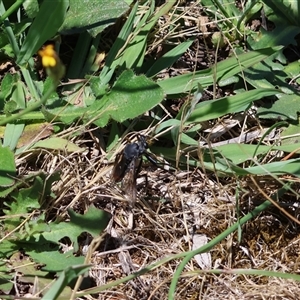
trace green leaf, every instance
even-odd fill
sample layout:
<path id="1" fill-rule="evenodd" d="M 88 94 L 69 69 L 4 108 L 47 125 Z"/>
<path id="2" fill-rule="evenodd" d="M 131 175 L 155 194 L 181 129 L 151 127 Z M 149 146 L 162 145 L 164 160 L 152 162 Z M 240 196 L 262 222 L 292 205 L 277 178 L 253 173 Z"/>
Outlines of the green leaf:
<path id="1" fill-rule="evenodd" d="M 64 20 L 67 9 L 69 5 L 69 0 L 57 0 L 55 1 L 43 1 L 41 5 L 38 13 L 30 28 L 23 44 L 20 50 L 17 60 L 17 64 L 24 65 L 38 50 L 45 42 L 55 36 L 59 28 L 62 24 Z"/>
<path id="2" fill-rule="evenodd" d="M 1 92 L 1 98 L 4 100 L 6 100 L 10 95 L 11 94 L 14 82 L 16 82 L 16 77 L 18 77 L 18 75 L 16 74 L 13 75 L 9 73 L 6 73 L 4 77 L 1 82 L 1 89 L 0 94 Z"/>
<path id="3" fill-rule="evenodd" d="M 4 147 L 0 146 L 0 186 L 3 187 L 7 187 L 13 185 L 15 181 L 16 171 L 16 167 L 13 153 L 8 147 Z"/>
<path id="4" fill-rule="evenodd" d="M 131 39 L 123 53 L 120 58 L 120 61 L 117 62 L 120 67 L 121 65 L 123 69 L 134 69 L 139 72 L 144 60 L 145 54 L 147 47 L 147 42 L 149 33 L 151 32 L 153 27 L 157 24 L 157 20 L 163 15 L 167 15 L 172 6 L 175 5 L 175 1 L 168 1 L 157 10 L 155 12 L 154 2 L 152 1 L 149 8 L 145 13 L 141 19 L 136 26 L 134 34 L 132 34 L 133 38 Z"/>
<path id="5" fill-rule="evenodd" d="M 58 180 L 58 174 L 56 173 L 46 177 L 46 174 L 41 173 L 36 177 L 32 186 L 31 187 L 13 191 L 10 196 L 16 201 L 8 202 L 8 201 L 4 204 L 9 208 L 4 210 L 5 214 L 13 217 L 5 219 L 5 225 L 7 230 L 10 231 L 20 224 L 27 215 L 35 209 L 40 208 L 40 202 L 46 197 L 51 195 L 51 186 L 54 181 Z"/>
<path id="6" fill-rule="evenodd" d="M 115 69 L 119 63 L 119 62 L 121 58 L 119 54 L 124 45 L 123 41 L 128 40 L 128 38 L 132 32 L 135 20 L 138 7 L 138 2 L 136 2 L 133 6 L 129 15 L 126 21 L 122 27 L 118 36 L 111 48 L 105 60 L 105 64 L 99 76 L 99 82 L 101 86 L 106 86 L 111 79 Z"/>
<path id="7" fill-rule="evenodd" d="M 291 160 L 284 161 L 274 162 L 263 165 L 259 165 L 257 166 L 244 169 L 248 174 L 263 175 L 270 175 L 270 174 L 279 176 L 281 175 L 285 175 L 287 174 L 295 176 L 300 177 L 300 171 L 299 167 L 300 159 L 289 159 Z"/>
<path id="8" fill-rule="evenodd" d="M 268 19 L 275 23 L 275 26 L 282 25 L 288 26 L 293 25 L 300 27 L 299 14 L 300 7 L 299 6 L 299 2 L 297 1 L 285 0 L 278 1 L 268 0 L 264 0 L 264 12 Z"/>
<path id="9" fill-rule="evenodd" d="M 10 275 L 10 270 L 6 265 L 1 262 L 0 269 L 0 289 L 2 292 L 3 293 L 8 294 L 11 292 L 13 285 L 12 279 L 13 275 L 11 273 Z"/>
<path id="10" fill-rule="evenodd" d="M 271 47 L 275 46 L 280 45 L 286 46 L 290 44 L 296 44 L 296 42 L 294 38 L 299 32 L 300 34 L 300 28 L 297 26 L 287 26 L 284 24 L 278 24 L 275 29 L 271 31 L 267 31 L 262 28 L 261 29 L 259 33 L 254 33 L 248 37 L 247 41 L 253 50 L 262 49 L 262 48 Z"/>
<path id="11" fill-rule="evenodd" d="M 287 76 L 283 70 L 283 65 L 278 62 L 278 56 L 282 53 L 278 52 L 275 58 L 275 54 L 269 57 L 262 62 L 257 63 L 256 65 L 245 70 L 240 76 L 244 79 L 254 87 L 258 89 L 275 88 L 279 88 L 283 92 L 287 94 L 293 94 L 296 92 L 291 85 L 287 83 Z"/>
<path id="12" fill-rule="evenodd" d="M 233 144 L 228 144 L 220 146 L 214 148 L 214 150 L 220 152 L 221 156 L 229 160 L 234 164 L 240 164 L 251 160 L 255 157 L 266 154 L 268 152 L 277 150 L 287 152 L 285 153 L 290 153 L 300 148 L 300 143 L 291 144 L 280 146 L 271 146 L 273 147 L 262 145 L 257 145 L 243 144 L 231 143 Z M 205 149 L 204 152 L 209 154 L 209 149 Z M 300 150 L 298 150 L 297 152 L 299 154 Z"/>
<path id="13" fill-rule="evenodd" d="M 92 205 L 91 205 L 86 213 L 83 215 L 75 213 L 73 210 L 69 209 L 68 208 L 68 212 L 70 216 L 70 223 L 74 229 L 75 230 L 76 229 L 81 232 L 80 233 L 84 231 L 89 233 L 94 237 L 98 236 L 105 228 L 111 216 L 111 215 L 105 211 L 97 209 Z"/>
<path id="14" fill-rule="evenodd" d="M 292 95 L 282 95 L 278 100 L 273 103 L 269 102 L 270 103 L 265 103 L 263 106 L 258 108 L 257 113 L 258 117 L 264 119 L 275 119 L 288 120 L 286 119 L 293 120 L 298 120 L 298 114 L 300 111 L 300 95 L 294 94 Z"/>
<path id="15" fill-rule="evenodd" d="M 115 23 L 116 19 L 125 13 L 129 8 L 129 7 L 124 1 L 120 0 L 92 0 L 86 1 L 70 0 L 70 7 L 66 15 L 66 18 L 60 30 L 64 33 L 72 34 L 82 32 L 87 30 L 94 38 L 100 33 L 107 27 Z"/>
<path id="16" fill-rule="evenodd" d="M 25 0 L 23 3 L 23 7 L 26 13 L 26 14 L 29 18 L 33 18 L 37 15 L 39 8 L 38 1 L 36 0 Z"/>
<path id="17" fill-rule="evenodd" d="M 102 115 L 94 122 L 97 126 L 102 127 L 106 125 L 111 117 L 118 122 L 122 122 L 128 119 L 132 119 L 140 115 L 153 108 L 163 100 L 164 95 L 162 89 L 155 83 L 143 75 L 139 76 L 134 75 L 133 71 L 127 70 L 122 73 L 115 84 L 110 93 L 102 98 L 101 101 L 97 101 L 89 107 L 90 112 L 96 111 L 98 113 L 93 113 L 91 117 L 97 117 L 101 108 Z"/>
<path id="18" fill-rule="evenodd" d="M 77 278 L 78 276 L 87 272 L 90 267 L 91 266 L 85 265 L 80 265 L 78 266 L 72 266 L 62 272 L 59 277 L 54 284 L 53 284 L 48 292 L 44 294 L 42 300 L 55 299 L 61 295 L 61 293 L 67 285 L 69 285 L 71 281 Z"/>
<path id="19" fill-rule="evenodd" d="M 38 264 L 34 264 L 30 256 L 24 255 L 20 252 L 16 252 L 9 260 L 9 265 L 11 269 L 11 277 L 13 277 L 13 273 L 15 269 L 18 269 L 20 273 L 19 281 L 23 283 L 35 285 L 36 294 L 42 291 L 44 295 L 53 284 L 53 279 L 47 271 L 43 271 Z M 71 299 L 72 291 L 70 287 L 66 287 L 61 292 L 58 299 Z"/>
<path id="20" fill-rule="evenodd" d="M 58 246 L 56 247 L 47 244 L 41 245 L 41 243 L 36 245 L 28 245 L 24 246 L 25 252 L 35 261 L 43 265 L 42 270 L 50 272 L 59 272 L 64 270 L 69 267 L 82 264 L 84 263 L 84 256 L 75 257 L 71 250 L 65 253 L 60 253 Z"/>
<path id="21" fill-rule="evenodd" d="M 20 137 L 22 135 L 25 125 L 23 124 L 7 124 L 5 128 L 3 143 L 4 148 L 5 147 L 7 146 L 13 151 L 16 147 Z"/>
<path id="22" fill-rule="evenodd" d="M 69 152 L 82 152 L 85 150 L 84 149 L 79 147 L 75 144 L 65 139 L 56 137 L 53 137 L 51 138 L 39 141 L 32 146 L 31 148 L 44 148 L 54 150 L 63 150 Z"/>
<path id="23" fill-rule="evenodd" d="M 190 73 L 159 81 L 157 82 L 163 89 L 166 94 L 171 95 L 189 92 L 197 89 L 197 84 L 200 83 L 205 88 L 213 84 L 215 77 L 217 82 L 221 80 L 225 80 L 237 74 L 263 60 L 274 53 L 283 47 L 276 47 L 270 48 L 262 49 L 241 54 L 236 57 L 234 56 L 218 63 L 214 67 L 204 70 L 198 71 L 194 73 Z"/>
<path id="24" fill-rule="evenodd" d="M 298 135 L 300 131 L 300 126 L 299 122 L 296 124 L 291 124 L 286 128 L 284 128 L 281 135 L 282 139 L 281 144 L 284 145 L 288 145 L 293 144 L 291 145 L 298 143 L 299 139 Z"/>
<path id="25" fill-rule="evenodd" d="M 17 104 L 17 109 L 23 109 L 26 107 L 25 90 L 25 86 L 23 82 L 19 81 L 17 82 L 16 82 L 14 87 L 13 92 L 11 96 L 11 99 L 15 101 Z"/>
<path id="26" fill-rule="evenodd" d="M 300 60 L 299 60 L 289 63 L 284 69 L 284 71 L 290 79 L 294 79 L 297 78 L 296 81 L 299 85 L 300 80 L 299 79 L 300 61 Z"/>
<path id="27" fill-rule="evenodd" d="M 181 42 L 179 45 L 165 54 L 154 63 L 151 67 L 146 73 L 147 78 L 148 77 L 152 77 L 164 69 L 169 67 L 173 65 L 186 50 L 190 47 L 193 42 L 192 40 L 188 40 L 188 41 Z"/>
<path id="28" fill-rule="evenodd" d="M 195 122 L 201 122 L 206 121 L 211 119 L 215 119 L 226 114 L 231 113 L 236 113 L 247 109 L 247 108 L 252 102 L 260 99 L 267 96 L 277 95 L 279 91 L 275 89 L 257 89 L 238 94 L 233 96 L 225 97 L 220 99 L 207 101 L 202 102 L 197 105 L 195 109 L 191 114 L 187 121 L 188 123 Z"/>
<path id="29" fill-rule="evenodd" d="M 40 241 L 45 241 L 49 242 L 58 243 L 62 238 L 67 237 L 71 240 L 74 245 L 74 249 L 78 249 L 78 243 L 77 239 L 79 235 L 83 232 L 87 232 L 94 236 L 99 235 L 105 228 L 110 218 L 110 214 L 102 210 L 100 210 L 91 205 L 88 210 L 84 215 L 77 214 L 71 210 L 68 210 L 71 219 L 70 222 L 50 223 L 49 225 L 50 229 L 48 232 L 44 232 L 33 235 L 25 242 L 30 243 L 40 243 Z"/>
<path id="30" fill-rule="evenodd" d="M 1 242 L 0 257 L 1 259 L 5 258 L 9 258 L 11 255 L 19 249 L 18 245 L 17 245 L 11 241 L 7 239 L 5 239 Z M 0 235 L 2 239 L 4 235 L 4 232 Z"/>

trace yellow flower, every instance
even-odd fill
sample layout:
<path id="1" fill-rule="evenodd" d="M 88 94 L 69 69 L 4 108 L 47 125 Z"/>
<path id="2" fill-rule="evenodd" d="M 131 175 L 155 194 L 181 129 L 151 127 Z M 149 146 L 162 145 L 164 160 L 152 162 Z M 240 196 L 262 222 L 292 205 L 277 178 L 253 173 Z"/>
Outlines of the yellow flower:
<path id="1" fill-rule="evenodd" d="M 50 44 L 49 44 L 39 51 L 38 52 L 42 59 L 42 63 L 45 68 L 50 67 L 55 67 L 59 59 L 54 49 L 54 45 Z"/>
<path id="2" fill-rule="evenodd" d="M 65 72 L 65 68 L 63 64 L 61 62 L 59 57 L 54 49 L 54 44 L 50 44 L 45 46 L 45 47 L 38 51 L 38 53 L 42 60 L 42 64 L 45 69 L 46 69 L 48 76 L 52 77 L 54 80 L 58 80 L 58 81 L 63 77 Z"/>

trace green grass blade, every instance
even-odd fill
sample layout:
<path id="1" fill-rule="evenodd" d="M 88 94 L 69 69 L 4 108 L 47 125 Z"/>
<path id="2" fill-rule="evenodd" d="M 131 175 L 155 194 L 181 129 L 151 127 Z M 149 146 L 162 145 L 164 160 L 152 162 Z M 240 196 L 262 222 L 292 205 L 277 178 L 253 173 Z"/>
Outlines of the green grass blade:
<path id="1" fill-rule="evenodd" d="M 225 80 L 231 77 L 261 61 L 265 59 L 269 56 L 273 54 L 282 48 L 281 46 L 277 47 L 262 49 L 245 53 L 240 55 L 236 58 L 235 56 L 220 62 L 211 68 L 204 70 L 199 71 L 194 73 L 186 74 L 160 81 L 157 83 L 164 89 L 165 93 L 169 95 L 189 92 L 197 89 L 197 84 L 199 81 L 204 88 L 214 84 L 214 75 L 217 81 Z"/>
<path id="2" fill-rule="evenodd" d="M 235 113 L 246 110 L 249 105 L 254 101 L 258 100 L 264 97 L 275 95 L 279 93 L 279 90 L 275 89 L 257 89 L 241 93 L 233 96 L 225 97 L 220 99 L 202 102 L 197 105 L 195 109 L 191 114 L 187 121 L 189 123 L 197 122 L 201 122 L 217 118 L 229 113 Z"/>
<path id="3" fill-rule="evenodd" d="M 163 15 L 167 14 L 174 4 L 175 4 L 172 0 L 160 7 L 160 8 L 144 26 L 141 27 L 137 35 L 130 42 L 120 62 L 123 67 L 131 69 L 132 68 L 138 72 L 141 67 L 143 63 L 147 44 L 148 35 L 157 22 L 158 19 Z M 151 2 L 154 4 L 154 1 Z"/>
<path id="4" fill-rule="evenodd" d="M 179 57 L 190 47 L 193 42 L 192 40 L 188 40 L 179 44 L 179 45 L 165 54 L 154 63 L 150 69 L 146 72 L 146 76 L 151 77 L 155 76 L 158 73 L 164 69 L 169 67 L 178 60 Z"/>
<path id="5" fill-rule="evenodd" d="M 207 252 L 211 249 L 216 245 L 222 241 L 230 234 L 234 232 L 241 226 L 250 220 L 254 218 L 259 215 L 262 211 L 266 210 L 272 203 L 267 200 L 246 215 L 233 225 L 224 231 L 219 235 L 208 243 L 202 247 L 192 251 L 188 252 L 185 257 L 180 264 L 174 274 L 169 290 L 168 299 L 171 300 L 175 299 L 175 293 L 179 278 L 184 268 L 187 264 L 195 255 Z M 275 201 L 279 198 L 283 196 L 289 189 L 289 185 L 286 185 L 279 190 L 274 194 L 270 197 Z"/>
<path id="6" fill-rule="evenodd" d="M 16 148 L 17 144 L 25 126 L 24 124 L 7 124 L 5 128 L 3 143 L 4 148 L 5 147 L 8 146 L 12 151 Z"/>
<path id="7" fill-rule="evenodd" d="M 5 30 L 10 43 L 13 50 L 15 56 L 18 54 L 19 50 L 19 48 L 16 40 L 15 33 L 14 33 L 12 28 L 8 19 L 3 19 L 4 25 Z M 0 13 L 3 15 L 5 15 L 5 8 L 2 1 L 0 3 Z"/>
<path id="8" fill-rule="evenodd" d="M 18 56 L 17 63 L 20 65 L 24 65 L 34 53 L 36 53 L 43 43 L 50 39 L 55 35 L 62 24 L 64 20 L 67 9 L 69 5 L 69 0 L 59 0 L 55 1 L 43 1 L 43 2 L 37 15 L 31 26 L 24 42 Z"/>
<path id="9" fill-rule="evenodd" d="M 14 1 L 16 2 L 10 6 L 12 7 L 10 7 L 1 15 L 0 20 L 1 23 L 7 18 L 16 10 L 21 6 L 24 1 L 25 3 L 25 0 L 16 0 L 18 1 Z M 3 5 L 3 1 L 1 1 L 1 5 Z"/>
<path id="10" fill-rule="evenodd" d="M 100 79 L 103 84 L 104 84 L 108 83 L 115 67 L 116 67 L 116 63 L 115 61 L 119 52 L 124 45 L 124 43 L 128 38 L 128 37 L 132 30 L 134 23 L 135 16 L 137 12 L 138 5 L 138 1 L 133 7 L 130 14 L 127 19 L 115 42 L 110 50 L 108 55 L 106 59 L 105 65 L 102 70 L 100 75 Z M 106 76 L 109 74 L 111 76 Z"/>
<path id="11" fill-rule="evenodd" d="M 77 266 L 69 267 L 68 269 L 62 272 L 61 273 L 59 277 L 56 281 L 51 287 L 44 295 L 42 299 L 42 300 L 57 299 L 63 290 L 70 282 L 78 277 L 78 276 L 87 272 L 90 267 L 89 265 L 79 265 Z"/>

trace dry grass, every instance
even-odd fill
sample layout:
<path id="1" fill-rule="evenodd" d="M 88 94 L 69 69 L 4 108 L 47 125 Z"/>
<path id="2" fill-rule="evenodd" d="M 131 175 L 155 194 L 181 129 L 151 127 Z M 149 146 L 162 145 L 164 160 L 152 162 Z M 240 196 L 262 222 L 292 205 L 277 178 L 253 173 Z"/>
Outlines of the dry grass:
<path id="1" fill-rule="evenodd" d="M 120 278 L 139 270 L 167 256 L 192 249 L 193 235 L 203 234 L 210 240 L 236 222 L 237 212 L 235 193 L 238 184 L 243 188 L 239 198 L 240 214 L 247 213 L 264 199 L 251 180 L 244 178 L 238 182 L 236 178 L 217 178 L 212 174 L 206 174 L 198 170 L 172 172 L 154 168 L 151 164 L 145 164 L 140 175 L 147 174 L 148 178 L 147 188 L 142 177 L 138 179 L 138 200 L 132 211 L 118 186 L 112 184 L 110 179 L 111 165 L 97 143 L 93 143 L 100 132 L 98 129 L 77 136 L 73 141 L 80 146 L 93 145 L 82 154 L 50 153 L 33 153 L 26 160 L 34 172 L 34 166 L 49 173 L 60 170 L 62 179 L 52 188 L 58 197 L 47 205 L 49 219 L 59 216 L 66 217 L 66 209 L 70 207 L 82 213 L 92 204 L 111 213 L 113 217 L 102 242 L 93 253 L 90 261 L 93 265 L 90 274 L 94 285 L 99 286 Z M 271 270 L 297 274 L 299 269 L 298 262 L 300 243 L 297 226 L 289 221 L 278 209 L 266 212 L 242 228 L 242 238 L 240 243 L 236 234 L 230 236 L 210 251 L 212 264 L 209 268 L 230 269 L 248 269 Z M 186 266 L 178 285 L 176 298 L 191 299 L 293 299 L 300 291 L 300 285 L 296 282 L 279 278 L 252 276 L 248 275 L 195 273 L 200 268 L 196 261 L 192 260 Z M 166 299 L 171 280 L 180 260 L 172 260 L 147 274 L 100 294 L 87 297 L 87 299 Z M 256 178 L 257 183 L 269 195 L 280 186 L 275 180 L 266 178 Z M 296 201 L 294 194 L 281 201 L 287 203 L 292 214 L 297 216 L 297 209 L 291 210 L 291 204 Z M 91 243 L 88 238 L 80 241 L 83 249 Z M 82 132 L 81 128 L 72 128 L 78 130 Z"/>
<path id="2" fill-rule="evenodd" d="M 82 132 L 73 140 L 77 145 L 87 148 L 84 153 L 78 154 L 35 152 L 29 153 L 25 161 L 20 162 L 20 168 L 23 172 L 43 170 L 49 174 L 60 169 L 62 179 L 52 188 L 57 198 L 47 204 L 48 220 L 58 217 L 66 218 L 66 208 L 72 208 L 78 212 L 84 212 L 92 204 L 111 213 L 113 217 L 99 246 L 92 254 L 90 276 L 92 280 L 91 286 L 99 286 L 114 281 L 154 263 L 169 255 L 180 253 L 192 249 L 193 235 L 202 234 L 211 240 L 237 221 L 237 202 L 240 209 L 240 215 L 245 214 L 266 199 L 249 178 L 219 178 L 214 174 L 198 169 L 170 172 L 144 163 L 141 174 L 146 174 L 148 178 L 147 187 L 142 176 L 138 180 L 138 201 L 132 210 L 120 189 L 110 181 L 113 158 L 108 161 L 108 156 L 98 139 L 102 136 L 102 130 L 78 127 L 74 127 L 71 132 Z M 239 242 L 237 234 L 229 236 L 210 251 L 212 265 L 209 268 L 229 269 L 248 269 L 271 270 L 289 273 L 299 273 L 298 263 L 300 248 L 299 227 L 277 209 L 271 209 L 248 223 L 242 229 L 242 237 Z M 176 299 L 297 299 L 300 294 L 300 283 L 279 278 L 229 274 L 194 273 L 200 268 L 194 258 L 186 266 L 177 287 Z M 167 299 L 169 286 L 180 260 L 173 260 L 164 264 L 152 271 L 124 284 L 115 287 L 98 295 L 88 296 L 84 299 Z M 189 68 L 177 71 L 179 73 L 210 65 L 215 56 L 214 50 L 209 49 L 204 39 L 200 36 L 189 59 L 185 59 L 185 67 L 189 62 Z M 199 32 L 198 16 L 202 14 L 193 4 L 188 12 L 183 6 L 181 17 L 190 28 L 179 32 L 193 36 Z M 162 22 L 160 34 L 154 37 L 148 53 L 153 54 L 166 39 L 177 37 L 179 33 L 172 32 L 164 35 L 166 22 Z M 281 186 L 274 178 L 254 178 L 261 189 L 269 196 Z M 293 216 L 298 217 L 298 207 L 292 205 L 298 202 L 298 198 L 292 194 L 281 200 Z M 258 123 L 251 116 L 240 115 L 240 124 L 246 119 L 247 128 L 255 127 Z M 244 132 L 242 128 L 230 130 L 223 140 L 241 136 Z M 91 243 L 88 237 L 81 242 L 82 249 Z M 210 129 L 220 124 L 216 122 L 205 124 Z M 202 140 L 209 140 L 211 133 L 207 132 Z M 215 96 L 212 92 L 206 91 L 209 97 Z M 224 94 L 228 91 L 220 90 L 219 94 Z M 201 28 L 210 25 L 201 23 Z M 238 200 L 235 194 L 239 188 Z M 219 122 L 224 123 L 225 118 Z M 116 149 L 115 154 L 120 150 Z"/>

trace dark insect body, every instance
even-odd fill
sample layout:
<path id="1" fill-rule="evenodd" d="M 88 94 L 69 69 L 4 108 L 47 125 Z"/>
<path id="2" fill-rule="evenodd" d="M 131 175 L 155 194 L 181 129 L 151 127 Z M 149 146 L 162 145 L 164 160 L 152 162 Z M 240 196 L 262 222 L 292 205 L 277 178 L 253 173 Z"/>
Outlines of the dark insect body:
<path id="1" fill-rule="evenodd" d="M 112 179 L 116 182 L 122 181 L 122 188 L 126 195 L 133 205 L 135 201 L 137 192 L 136 189 L 136 180 L 141 168 L 142 162 L 142 156 L 144 155 L 155 165 L 155 160 L 151 157 L 147 151 L 148 145 L 144 136 L 140 135 L 138 137 L 138 142 L 127 144 L 122 152 L 117 155 L 112 173 Z"/>
<path id="2" fill-rule="evenodd" d="M 124 149 L 123 152 L 118 154 L 115 161 L 114 167 L 112 173 L 113 180 L 116 182 L 120 182 L 124 178 L 125 174 L 131 170 L 131 169 L 135 169 L 135 176 L 136 178 L 140 170 L 141 166 L 142 158 L 141 160 L 142 155 L 146 153 L 146 149 L 149 148 L 144 136 L 139 136 L 139 141 L 134 143 L 127 144 Z"/>

